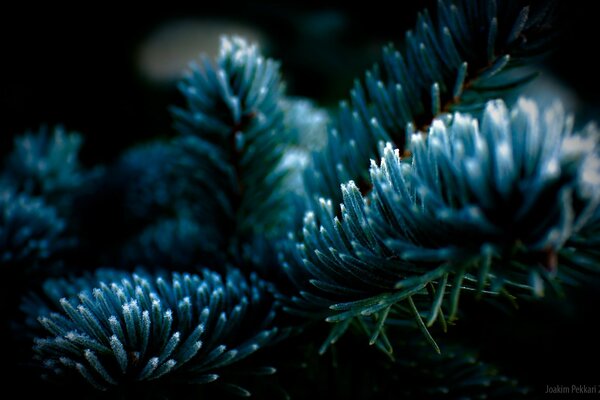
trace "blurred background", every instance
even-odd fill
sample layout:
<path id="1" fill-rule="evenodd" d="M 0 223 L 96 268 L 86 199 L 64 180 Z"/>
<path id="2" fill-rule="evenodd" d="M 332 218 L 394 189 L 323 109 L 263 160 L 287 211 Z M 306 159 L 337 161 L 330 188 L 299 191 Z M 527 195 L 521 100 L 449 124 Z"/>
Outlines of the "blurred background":
<path id="1" fill-rule="evenodd" d="M 0 156 L 10 151 L 14 135 L 46 125 L 62 124 L 69 130 L 81 132 L 85 139 L 82 156 L 84 164 L 110 163 L 126 148 L 141 141 L 174 135 L 168 105 L 183 103 L 176 90 L 176 82 L 189 62 L 203 52 L 215 55 L 221 34 L 240 34 L 258 42 L 267 54 L 281 61 L 289 95 L 309 97 L 324 107 L 334 107 L 340 99 L 346 98 L 353 81 L 378 59 L 382 44 L 401 41 L 405 30 L 413 27 L 418 10 L 433 5 L 433 1 L 347 3 L 344 8 L 323 5 L 315 7 L 300 3 L 249 2 L 241 4 L 203 1 L 186 8 L 173 2 L 140 8 L 81 5 L 62 9 L 56 5 L 37 7 L 24 3 L 0 11 Z M 486 360 L 499 364 L 505 373 L 542 387 L 546 384 L 597 384 L 597 365 L 590 368 L 580 361 L 589 357 L 596 362 L 600 357 L 597 344 L 598 328 L 590 328 L 597 315 L 598 291 L 592 287 L 570 294 L 571 302 L 553 298 L 545 302 L 521 304 L 521 311 L 514 316 L 473 303 L 472 323 L 460 323 L 449 335 L 469 341 Z M 556 50 L 540 62 L 544 73 L 532 91 L 557 90 L 581 121 L 597 117 L 600 106 L 600 68 L 596 53 L 598 38 L 597 14 L 591 7 L 571 1 L 559 2 L 561 31 L 556 43 Z"/>

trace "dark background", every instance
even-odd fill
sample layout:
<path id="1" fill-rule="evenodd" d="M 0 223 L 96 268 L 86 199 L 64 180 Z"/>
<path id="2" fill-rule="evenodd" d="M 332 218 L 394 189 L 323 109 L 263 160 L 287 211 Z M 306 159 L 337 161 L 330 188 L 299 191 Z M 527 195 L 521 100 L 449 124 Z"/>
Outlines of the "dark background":
<path id="1" fill-rule="evenodd" d="M 229 2 L 197 2 L 194 7 L 186 8 L 173 4 L 133 9 L 112 8 L 95 6 L 39 8 L 27 3 L 0 13 L 0 156 L 10 151 L 14 135 L 46 125 L 63 124 L 67 129 L 80 132 L 86 137 L 82 157 L 85 164 L 110 163 L 125 148 L 139 141 L 173 134 L 168 105 L 180 103 L 180 99 L 173 83 L 154 81 L 141 74 L 138 59 L 140 50 L 155 31 L 165 22 L 189 19 L 237 21 L 258 30 L 267 40 L 265 51 L 281 61 L 289 94 L 313 98 L 319 105 L 332 106 L 346 96 L 354 78 L 358 77 L 378 58 L 380 46 L 389 41 L 400 42 L 406 29 L 413 26 L 418 11 L 433 1 L 382 4 L 361 2 L 354 6 L 317 8 L 305 5 L 286 5 L 258 2 L 235 5 Z M 524 304 L 515 317 L 475 304 L 471 305 L 478 320 L 458 325 L 452 335 L 465 338 L 488 360 L 499 364 L 505 373 L 542 388 L 547 384 L 600 384 L 597 316 L 598 292 L 591 288 L 571 294 L 572 302 L 555 299 L 540 303 Z M 575 2 L 559 2 L 561 32 L 555 50 L 540 64 L 548 76 L 552 76 L 572 91 L 584 106 L 578 113 L 589 117 L 600 105 L 600 67 L 597 55 L 599 34 L 597 13 L 591 7 Z"/>

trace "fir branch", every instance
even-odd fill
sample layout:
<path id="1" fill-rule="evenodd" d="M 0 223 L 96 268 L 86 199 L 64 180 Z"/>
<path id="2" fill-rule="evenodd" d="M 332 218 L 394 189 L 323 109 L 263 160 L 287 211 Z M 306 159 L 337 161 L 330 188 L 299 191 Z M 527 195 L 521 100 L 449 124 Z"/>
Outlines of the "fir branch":
<path id="1" fill-rule="evenodd" d="M 286 208 L 284 192 L 281 187 L 287 173 L 279 167 L 284 150 L 292 140 L 284 125 L 284 112 L 282 106 L 283 86 L 280 81 L 278 62 L 263 58 L 255 45 L 250 45 L 240 38 L 223 38 L 220 54 L 214 64 L 206 59 L 202 59 L 202 67 L 192 66 L 190 75 L 181 83 L 180 88 L 187 100 L 187 109 L 173 109 L 177 128 L 181 134 L 178 144 L 181 151 L 179 159 L 179 173 L 190 178 L 186 190 L 198 207 L 197 214 L 204 224 L 221 228 L 222 242 L 229 243 L 229 251 L 235 257 L 240 254 L 245 242 L 254 235 L 265 235 L 282 228 L 280 222 Z"/>
<path id="2" fill-rule="evenodd" d="M 293 297 L 289 308 L 328 317 L 327 321 L 341 323 L 350 318 L 387 314 L 390 306 L 400 320 L 413 318 L 421 328 L 420 313 L 425 311 L 430 323 L 435 321 L 434 315 L 445 318 L 455 318 L 460 292 L 465 289 L 505 293 L 505 286 L 519 290 L 527 288 L 541 296 L 544 281 L 552 282 L 556 275 L 558 255 L 568 242 L 575 246 L 577 233 L 597 228 L 597 211 L 600 200 L 599 132 L 593 128 L 581 133 L 572 133 L 573 121 L 558 103 L 541 113 L 534 102 L 522 99 L 510 113 L 502 101 L 488 102 L 481 122 L 462 114 L 434 121 L 427 135 L 414 133 L 411 143 L 412 158 L 402 160 L 399 150 L 387 145 L 380 165 L 372 163 L 371 178 L 375 190 L 365 199 L 353 181 L 341 186 L 345 201 L 341 206 L 341 219 L 334 215 L 331 201 L 322 200 L 318 218 L 310 211 L 306 216 L 303 241 L 294 249 L 285 266 L 292 279 L 300 289 L 299 296 Z M 441 299 L 425 289 L 430 284 L 449 294 Z"/>
<path id="3" fill-rule="evenodd" d="M 559 291 L 564 283 L 576 285 L 600 273 L 600 130 L 593 124 L 574 134 L 574 121 L 557 102 L 542 112 L 533 101 L 521 99 L 510 110 L 500 98 L 535 77 L 517 68 L 543 52 L 552 32 L 551 7 L 537 10 L 518 1 L 476 0 L 438 0 L 436 14 L 422 13 L 400 47 L 385 46 L 382 61 L 355 83 L 348 102 L 343 102 L 334 122 L 310 101 L 286 97 L 277 62 L 262 56 L 257 47 L 239 38 L 223 38 L 219 57 L 194 64 L 179 86 L 186 105 L 172 110 L 179 135 L 171 142 L 155 142 L 131 149 L 104 177 L 103 185 L 114 190 L 103 200 L 100 187 L 88 196 L 77 196 L 101 170 L 84 170 L 77 159 L 82 137 L 57 129 L 20 136 L 0 178 L 0 263 L 15 271 L 50 265 L 72 241 L 66 239 L 67 228 L 79 235 L 80 251 L 58 261 L 67 265 L 84 254 L 92 266 L 107 259 L 124 268 L 142 264 L 153 272 L 101 269 L 78 278 L 46 280 L 41 291 L 26 296 L 21 306 L 25 322 L 11 321 L 19 338 L 33 344 L 34 358 L 25 367 L 40 370 L 60 395 L 128 397 L 200 397 L 204 387 L 219 387 L 234 395 L 247 396 L 255 376 L 274 374 L 273 364 L 299 366 L 315 385 L 303 385 L 297 373 L 290 379 L 305 396 L 315 390 L 347 397 L 468 398 L 518 399 L 526 390 L 474 356 L 465 347 L 438 342 L 439 330 L 445 331 L 468 307 L 459 302 L 466 291 L 486 299 L 506 295 L 512 300 L 543 295 L 548 285 Z M 325 320 L 332 326 L 320 348 L 298 335 L 290 353 L 274 346 L 299 325 Z M 9 321 L 17 313 L 12 303 L 21 288 L 8 272 L 3 311 Z M 298 363 L 329 350 L 331 365 L 318 361 Z M 280 318 L 281 306 L 301 319 Z M 369 351 L 365 338 L 384 353 Z M 16 348 L 7 363 L 20 357 Z M 368 368 L 356 368 L 357 359 Z M 172 272 L 194 270 L 197 274 Z"/>
<path id="4" fill-rule="evenodd" d="M 124 389 L 156 380 L 166 384 L 203 384 L 221 380 L 229 367 L 283 336 L 272 324 L 275 311 L 266 283 L 252 275 L 248 281 L 236 270 L 232 270 L 225 276 L 206 270 L 199 275 L 173 273 L 170 279 L 143 273 L 130 274 L 101 269 L 97 275 L 67 283 L 63 280 L 51 281 L 45 285 L 45 293 L 50 302 L 42 306 L 28 305 L 24 309 L 37 316 L 40 323 L 50 336 L 36 338 L 34 347 L 36 358 L 46 370 L 47 378 L 65 384 L 84 381 L 99 390 Z M 75 288 L 83 288 L 76 296 L 72 296 Z"/>
<path id="5" fill-rule="evenodd" d="M 600 132 L 593 128 L 573 134 L 573 118 L 566 114 L 558 101 L 541 113 L 534 102 L 520 99 L 510 113 L 502 101 L 488 102 L 480 126 L 471 118 L 457 113 L 447 125 L 440 120 L 435 121 L 426 138 L 420 134 L 414 134 L 411 146 L 414 156 L 411 164 L 404 164 L 388 145 L 381 166 L 374 165 L 371 170 L 375 191 L 367 211 L 371 225 L 377 230 L 388 248 L 404 260 L 450 262 L 458 269 L 466 267 L 486 268 L 486 273 L 479 279 L 490 279 L 493 288 L 498 289 L 505 283 L 539 288 L 538 283 L 556 275 L 558 254 L 569 240 L 595 222 L 593 218 L 600 203 Z"/>
<path id="6" fill-rule="evenodd" d="M 13 267 L 17 266 L 28 269 L 32 269 L 47 261 L 53 256 L 73 244 L 65 235 L 66 224 L 64 220 L 58 216 L 56 209 L 46 204 L 42 199 L 22 194 L 13 193 L 12 188 L 7 188 L 0 185 L 0 264 Z M 9 274 L 15 271 L 8 271 Z"/>
<path id="7" fill-rule="evenodd" d="M 426 131 L 433 118 L 443 113 L 459 110 L 470 111 L 481 109 L 487 100 L 499 97 L 509 90 L 533 78 L 512 71 L 531 57 L 539 54 L 549 40 L 548 26 L 550 26 L 547 7 L 536 11 L 529 6 L 522 7 L 514 2 L 500 2 L 485 0 L 459 0 L 450 2 L 438 1 L 435 20 L 426 10 L 419 15 L 415 29 L 407 32 L 403 45 L 397 50 L 391 44 L 383 49 L 382 67 L 376 66 L 366 73 L 364 82 L 356 81 L 350 95 L 350 102 L 342 102 L 335 125 L 329 132 L 327 149 L 313 155 L 314 171 L 309 169 L 306 180 L 310 193 L 317 197 L 331 198 L 336 205 L 342 201 L 338 185 L 353 179 L 364 195 L 371 190 L 367 168 L 369 160 L 380 156 L 380 143 L 390 142 L 403 153 L 406 149 L 406 138 L 414 129 Z"/>
<path id="8" fill-rule="evenodd" d="M 87 171 L 79 164 L 78 155 L 83 141 L 81 136 L 77 133 L 67 133 L 61 125 L 49 130 L 44 127 L 35 133 L 31 132 L 18 136 L 14 142 L 15 148 L 9 157 L 1 179 L 9 185 L 13 186 L 17 192 L 22 192 L 32 196 L 41 196 L 50 204 L 58 208 L 65 217 L 70 214 L 74 196 L 82 191 L 83 187 L 101 175 L 101 169 L 97 168 L 91 171 Z"/>

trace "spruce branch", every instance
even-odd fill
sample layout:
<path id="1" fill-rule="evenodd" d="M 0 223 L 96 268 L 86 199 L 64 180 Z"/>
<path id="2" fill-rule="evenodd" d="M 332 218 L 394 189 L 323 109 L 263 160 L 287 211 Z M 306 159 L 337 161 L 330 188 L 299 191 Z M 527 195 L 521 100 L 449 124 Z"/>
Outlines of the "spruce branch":
<path id="1" fill-rule="evenodd" d="M 481 123 L 468 116 L 456 113 L 448 123 L 436 119 L 426 137 L 416 132 L 411 142 L 412 164 L 404 163 L 388 144 L 380 166 L 372 165 L 371 174 L 375 189 L 367 213 L 372 226 L 377 230 L 388 248 L 405 260 L 443 262 L 484 268 L 481 279 L 491 279 L 491 286 L 497 290 L 507 283 L 539 288 L 537 283 L 556 276 L 558 255 L 571 239 L 594 224 L 594 216 L 600 203 L 599 154 L 600 132 L 592 127 L 581 132 L 573 133 L 573 118 L 556 102 L 545 110 L 539 110 L 534 102 L 522 98 L 510 112 L 501 100 L 487 103 Z M 478 282 L 481 288 L 486 282 Z"/>
<path id="2" fill-rule="evenodd" d="M 69 215 L 73 204 L 74 196 L 82 191 L 84 186 L 100 176 L 101 172 L 100 168 L 88 171 L 81 166 L 78 159 L 80 148 L 83 142 L 81 135 L 77 133 L 67 133 L 63 127 L 58 126 L 50 130 L 44 127 L 37 132 L 28 132 L 15 138 L 13 151 L 8 158 L 4 171 L 0 179 L 8 185 L 14 187 L 15 191 L 25 193 L 31 196 L 43 197 L 46 202 L 58 208 L 63 216 Z"/>
<path id="3" fill-rule="evenodd" d="M 397 49 L 392 45 L 384 46 L 381 64 L 366 73 L 363 81 L 356 81 L 348 102 L 342 102 L 334 125 L 329 131 L 327 148 L 313 155 L 313 168 L 308 171 L 306 183 L 314 196 L 332 199 L 336 205 L 342 201 L 338 185 L 353 179 L 364 195 L 370 191 L 368 168 L 369 160 L 380 157 L 381 143 L 391 142 L 403 154 L 406 150 L 406 137 L 415 130 L 426 131 L 432 120 L 441 114 L 456 111 L 473 112 L 481 109 L 487 100 L 496 98 L 532 79 L 535 75 L 525 75 L 516 68 L 544 50 L 551 35 L 550 6 L 538 10 L 528 6 L 523 7 L 513 1 L 477 0 L 460 0 L 456 1 L 438 1 L 436 12 L 433 18 L 427 10 L 419 14 L 414 30 L 407 32 L 403 44 Z"/>
<path id="4" fill-rule="evenodd" d="M 281 189 L 287 172 L 279 167 L 284 151 L 293 140 L 284 126 L 283 87 L 280 81 L 279 64 L 260 55 L 258 48 L 239 38 L 223 38 L 219 55 L 214 64 L 204 58 L 200 67 L 193 65 L 189 76 L 181 83 L 180 88 L 187 101 L 187 109 L 174 108 L 176 124 L 181 136 L 177 143 L 181 151 L 178 166 L 180 174 L 190 178 L 186 189 L 190 197 L 196 199 L 197 213 L 205 225 L 221 227 L 220 238 L 213 238 L 229 247 L 229 252 L 235 257 L 243 252 L 244 244 L 255 235 L 268 235 L 282 228 L 281 221 L 286 209 L 285 192 Z"/>
<path id="5" fill-rule="evenodd" d="M 507 324 L 491 312 L 468 321 L 467 293 L 492 304 L 502 295 L 515 303 L 600 277 L 600 130 L 593 123 L 580 130 L 558 101 L 543 110 L 533 101 L 521 98 L 509 106 L 501 99 L 536 76 L 519 68 L 544 52 L 554 31 L 551 6 L 538 8 L 518 0 L 438 0 L 435 12 L 422 12 L 400 46 L 385 46 L 381 62 L 359 79 L 333 119 L 310 101 L 286 96 L 277 61 L 262 56 L 257 46 L 236 37 L 222 39 L 219 56 L 194 63 L 178 86 L 185 104 L 172 110 L 177 137 L 133 147 L 103 176 L 104 180 L 87 196 L 77 196 L 101 170 L 85 170 L 77 159 L 82 137 L 59 128 L 19 136 L 0 176 L 0 263 L 13 270 L 50 272 L 46 265 L 81 265 L 79 255 L 90 261 L 89 268 L 107 261 L 121 269 L 102 268 L 75 278 L 48 279 L 16 307 L 22 288 L 9 274 L 3 300 L 5 318 L 15 330 L 15 344 L 26 342 L 28 360 L 23 363 L 18 345 L 7 361 L 37 372 L 63 396 L 132 398 L 200 398 L 213 389 L 249 397 L 251 388 L 284 390 L 254 378 L 293 366 L 294 376 L 286 378 L 302 397 L 315 391 L 336 397 L 477 398 L 515 399 L 528 394 L 527 389 L 477 358 L 463 344 L 481 333 L 482 322 L 498 321 L 493 329 Z M 518 343 L 509 337 L 496 353 L 506 361 L 538 344 L 531 340 Z M 457 321 L 466 329 L 453 345 L 439 338 Z M 72 234 L 79 239 L 77 250 L 60 257 Z M 540 323 L 514 330 L 512 335 L 537 331 Z M 292 333 L 299 333 L 283 348 L 275 346 Z M 483 354 L 497 342 L 485 339 Z M 525 319 L 541 315 L 534 309 Z"/>
<path id="6" fill-rule="evenodd" d="M 61 251 L 73 244 L 65 235 L 66 223 L 58 214 L 55 208 L 48 205 L 40 198 L 33 197 L 22 193 L 14 193 L 13 188 L 7 188 L 0 184 L 0 265 L 13 267 L 18 265 L 20 268 L 31 269 L 39 266 Z M 5 271 L 10 274 L 16 271 Z"/>
<path id="7" fill-rule="evenodd" d="M 526 289 L 542 296 L 544 282 L 556 283 L 557 270 L 570 267 L 557 265 L 562 251 L 577 247 L 578 237 L 597 231 L 597 215 L 600 202 L 600 132 L 592 126 L 582 132 L 573 133 L 573 120 L 557 102 L 542 113 L 534 102 L 521 98 L 510 112 L 500 99 L 487 104 L 481 121 L 459 113 L 435 120 L 427 134 L 415 133 L 411 136 L 411 157 L 401 157 L 400 151 L 387 144 L 380 165 L 372 161 L 371 172 L 372 192 L 364 198 L 354 182 L 342 185 L 341 219 L 335 215 L 331 201 L 321 200 L 318 217 L 311 211 L 306 216 L 302 242 L 291 250 L 285 268 L 300 290 L 291 300 L 288 309 L 316 315 L 341 324 L 350 318 L 387 317 L 391 309 L 398 319 L 413 320 L 430 337 L 421 317 L 423 312 L 428 323 L 456 318 L 460 291 L 496 294 Z M 428 291 L 427 287 L 435 287 L 438 294 Z M 372 343 L 381 334 L 373 332 Z"/>
<path id="8" fill-rule="evenodd" d="M 283 333 L 273 326 L 275 307 L 266 284 L 254 275 L 246 280 L 238 270 L 230 270 L 225 277 L 205 269 L 198 275 L 172 273 L 169 277 L 141 272 L 132 274 L 111 270 L 99 270 L 95 276 L 89 276 L 72 281 L 60 280 L 48 281 L 43 289 L 46 302 L 28 301 L 23 308 L 31 317 L 36 317 L 48 336 L 37 336 L 34 348 L 36 359 L 44 369 L 46 378 L 61 384 L 84 382 L 99 390 L 123 390 L 155 381 L 165 384 L 203 384 L 226 379 L 231 365 L 250 356 L 258 350 L 283 337 Z"/>

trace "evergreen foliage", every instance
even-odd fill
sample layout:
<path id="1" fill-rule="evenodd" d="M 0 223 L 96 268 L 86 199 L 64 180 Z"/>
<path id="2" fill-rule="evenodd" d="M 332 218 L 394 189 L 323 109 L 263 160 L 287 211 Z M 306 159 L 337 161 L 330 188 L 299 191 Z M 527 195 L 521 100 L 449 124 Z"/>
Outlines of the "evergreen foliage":
<path id="1" fill-rule="evenodd" d="M 35 339 L 34 353 L 52 379 L 58 378 L 64 383 L 71 379 L 83 379 L 97 389 L 106 390 L 115 386 L 127 386 L 139 381 L 170 380 L 182 383 L 209 383 L 219 379 L 221 369 L 246 357 L 274 340 L 279 330 L 271 324 L 276 314 L 266 284 L 254 275 L 247 281 L 237 270 L 232 270 L 224 277 L 204 269 L 199 275 L 173 273 L 170 279 L 141 273 L 131 275 L 113 271 L 100 271 L 95 279 L 85 278 L 75 282 L 56 281 L 46 283 L 45 292 L 51 303 L 46 306 L 47 310 L 59 308 L 59 312 L 50 312 L 30 307 L 39 315 L 38 320 L 50 336 Z M 73 292 L 73 287 L 85 288 L 76 296 L 62 297 Z"/>
<path id="2" fill-rule="evenodd" d="M 173 172 L 173 163 L 176 156 L 176 151 L 173 145 L 157 141 L 138 146 L 126 152 L 121 159 L 115 172 L 121 175 L 122 182 L 120 186 L 124 192 L 125 212 L 129 219 L 150 222 L 163 215 L 172 215 L 177 208 L 178 193 L 176 176 Z"/>
<path id="3" fill-rule="evenodd" d="M 8 158 L 4 172 L 1 178 L 6 184 L 13 187 L 16 191 L 25 193 L 31 196 L 41 196 L 49 203 L 58 208 L 65 217 L 69 213 L 74 198 L 86 185 L 90 181 L 98 177 L 101 172 L 99 168 L 93 171 L 85 171 L 79 163 L 79 153 L 83 140 L 79 133 L 67 133 L 62 127 L 58 126 L 51 130 L 44 127 L 36 133 L 30 132 L 17 137 L 14 142 L 14 149 Z"/>
<path id="4" fill-rule="evenodd" d="M 175 269 L 184 269 L 197 266 L 201 260 L 205 260 L 212 254 L 217 254 L 218 250 L 211 241 L 207 239 L 208 234 L 202 226 L 195 223 L 193 219 L 182 217 L 163 219 L 149 226 L 127 244 L 123 252 L 123 260 L 129 265 L 144 265 L 148 267 L 163 267 L 168 266 Z"/>
<path id="5" fill-rule="evenodd" d="M 501 399 L 519 399 L 526 398 L 529 393 L 529 389 L 520 385 L 515 381 L 499 373 L 497 369 L 490 365 L 479 361 L 476 356 L 467 350 L 456 345 L 443 346 L 441 354 L 431 353 L 428 343 L 414 340 L 399 344 L 399 349 L 404 356 L 391 365 L 389 372 L 390 379 L 400 398 L 442 398 Z"/>
<path id="6" fill-rule="evenodd" d="M 552 8 L 547 5 L 538 9 L 520 5 L 515 1 L 460 1 L 438 1 L 435 18 L 425 11 L 419 15 L 414 30 L 407 32 L 402 46 L 398 50 L 392 45 L 384 47 L 381 63 L 366 73 L 363 83 L 357 80 L 350 94 L 350 101 L 341 102 L 335 125 L 329 131 L 327 148 L 313 156 L 314 167 L 308 170 L 307 186 L 316 197 L 331 198 L 336 205 L 342 201 L 339 184 L 353 179 L 364 194 L 370 190 L 367 164 L 370 159 L 378 158 L 380 142 L 390 142 L 403 153 L 406 149 L 406 138 L 416 129 L 421 130 L 427 127 L 436 115 L 454 111 L 478 111 L 487 100 L 498 97 L 532 79 L 534 75 L 517 69 L 526 59 L 537 55 L 547 47 L 548 35 L 547 28 Z"/>
<path id="7" fill-rule="evenodd" d="M 122 175 L 122 179 L 118 186 L 124 193 L 124 214 L 131 231 L 121 254 L 121 261 L 130 266 L 143 265 L 147 267 L 168 267 L 177 270 L 193 269 L 201 264 L 216 263 L 223 263 L 225 259 L 215 237 L 222 228 L 199 223 L 193 202 L 185 196 L 186 176 L 177 175 L 176 162 L 180 153 L 178 147 L 170 142 L 160 142 L 156 141 L 133 148 L 123 156 L 115 172 Z"/>
<path id="8" fill-rule="evenodd" d="M 31 269 L 50 259 L 53 255 L 66 247 L 70 244 L 65 235 L 65 221 L 59 217 L 56 210 L 41 199 L 24 194 L 13 193 L 12 189 L 0 186 L 0 264 L 5 266 L 25 268 Z M 15 271 L 5 271 L 10 274 Z"/>
<path id="9" fill-rule="evenodd" d="M 414 319 L 430 339 L 422 316 L 424 306 L 427 325 L 456 316 L 459 294 L 464 289 L 507 294 L 505 286 L 518 290 L 528 287 L 542 296 L 544 282 L 555 278 L 560 253 L 570 239 L 577 237 L 578 232 L 597 228 L 595 217 L 600 199 L 600 168 L 599 147 L 600 133 L 593 126 L 580 133 L 572 133 L 573 121 L 558 103 L 541 113 L 533 101 L 521 99 L 510 112 L 501 100 L 487 103 L 481 122 L 461 113 L 434 120 L 427 134 L 413 133 L 410 148 L 412 156 L 404 158 L 388 144 L 379 165 L 372 160 L 371 179 L 374 190 L 365 198 L 353 181 L 342 185 L 341 219 L 335 216 L 331 201 L 321 200 L 318 218 L 312 211 L 306 215 L 303 241 L 295 251 L 295 262 L 287 265 L 287 269 L 295 282 L 303 289 L 293 300 L 294 306 L 323 313 L 329 309 L 328 321 L 341 323 L 333 329 L 330 340 L 334 341 L 347 329 L 350 318 L 376 316 L 379 323 L 370 340 L 375 343 L 388 316 Z M 576 240 L 571 242 L 569 252 L 577 252 Z"/>
<path id="10" fill-rule="evenodd" d="M 318 107 L 312 100 L 286 96 L 278 62 L 262 55 L 256 45 L 238 37 L 223 37 L 217 59 L 200 58 L 178 85 L 184 103 L 171 109 L 177 135 L 133 146 L 109 166 L 85 169 L 78 160 L 83 137 L 59 127 L 17 137 L 0 175 L 0 263 L 10 267 L 6 320 L 13 329 L 17 376 L 63 394 L 79 395 L 196 397 L 213 387 L 246 397 L 255 383 L 267 392 L 308 397 L 313 389 L 329 395 L 356 398 L 480 398 L 513 399 L 530 395 L 529 388 L 473 355 L 455 322 L 478 325 L 481 309 L 510 303 L 543 301 L 549 294 L 565 305 L 600 273 L 600 130 L 592 123 L 580 128 L 560 103 L 514 96 L 536 75 L 520 68 L 550 48 L 549 40 L 555 32 L 553 6 L 515 1 L 475 0 L 439 0 L 434 13 L 422 12 L 400 46 L 386 45 L 381 62 L 356 81 L 348 99 L 332 112 Z M 278 369 L 277 384 L 243 376 L 271 375 Z"/>
<path id="11" fill-rule="evenodd" d="M 206 226 L 219 228 L 210 236 L 217 246 L 235 257 L 255 235 L 263 235 L 281 229 L 280 223 L 285 212 L 285 194 L 282 189 L 286 171 L 278 168 L 285 150 L 292 143 L 291 135 L 284 125 L 283 92 L 279 71 L 279 64 L 260 55 L 257 47 L 239 38 L 228 39 L 224 38 L 221 45 L 221 51 L 214 64 L 206 59 L 202 59 L 202 67 L 193 65 L 190 74 L 179 86 L 186 99 L 187 109 L 175 108 L 176 127 L 181 134 L 177 144 L 180 151 L 178 165 L 179 173 L 187 177 L 186 194 L 192 198 L 194 210 Z"/>

